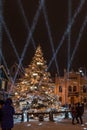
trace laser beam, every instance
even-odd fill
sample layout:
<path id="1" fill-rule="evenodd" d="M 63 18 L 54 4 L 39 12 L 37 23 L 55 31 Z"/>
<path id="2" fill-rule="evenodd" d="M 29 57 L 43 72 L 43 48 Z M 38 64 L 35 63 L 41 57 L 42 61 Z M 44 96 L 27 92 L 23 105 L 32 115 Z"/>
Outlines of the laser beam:
<path id="1" fill-rule="evenodd" d="M 55 50 L 54 49 L 53 37 L 52 39 L 51 31 L 48 21 L 48 17 L 47 17 L 45 5 L 43 3 L 43 9 L 42 7 L 44 16 L 47 29 L 50 42 L 53 54 L 54 54 Z M 55 58 L 55 62 L 57 70 L 58 76 L 59 74 L 59 69 L 58 64 L 56 59 L 56 55 Z"/>

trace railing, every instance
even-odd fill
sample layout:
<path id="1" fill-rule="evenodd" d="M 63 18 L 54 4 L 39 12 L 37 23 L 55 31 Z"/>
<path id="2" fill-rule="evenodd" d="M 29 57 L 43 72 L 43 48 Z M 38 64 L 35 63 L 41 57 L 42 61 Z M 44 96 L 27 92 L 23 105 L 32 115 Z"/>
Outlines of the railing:
<path id="1" fill-rule="evenodd" d="M 70 117 L 68 115 L 70 114 L 68 113 L 72 111 L 67 110 L 66 111 L 52 112 L 53 111 L 49 112 L 28 112 L 26 113 L 27 121 L 28 122 L 30 118 L 30 114 L 31 115 L 38 117 L 39 122 L 40 121 L 43 121 L 44 119 L 44 115 L 48 115 L 49 119 L 49 121 L 54 121 L 53 115 L 56 114 L 56 115 L 60 113 L 64 113 L 65 114 L 65 118 L 66 118 Z M 18 116 L 16 117 L 21 116 L 21 122 L 25 121 L 24 120 L 24 113 L 15 113 L 15 116 Z"/>
<path id="2" fill-rule="evenodd" d="M 21 116 L 21 120 L 19 121 L 23 122 L 24 120 L 24 113 L 15 113 L 14 118 L 16 118 L 18 119 L 18 116 Z M 15 117 L 15 116 L 16 116 L 17 117 Z"/>

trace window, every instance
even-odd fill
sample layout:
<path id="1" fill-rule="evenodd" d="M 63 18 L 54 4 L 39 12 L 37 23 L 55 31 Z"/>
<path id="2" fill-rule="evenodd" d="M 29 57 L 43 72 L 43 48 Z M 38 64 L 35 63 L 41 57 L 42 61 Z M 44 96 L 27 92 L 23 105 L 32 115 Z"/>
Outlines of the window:
<path id="1" fill-rule="evenodd" d="M 86 93 L 87 91 L 87 86 L 84 85 L 83 88 L 83 93 Z"/>
<path id="2" fill-rule="evenodd" d="M 83 102 L 86 103 L 87 101 L 86 97 L 84 97 Z"/>
<path id="3" fill-rule="evenodd" d="M 74 86 L 73 87 L 73 92 L 76 92 L 78 90 L 76 88 L 78 87 Z"/>
<path id="4" fill-rule="evenodd" d="M 62 101 L 62 97 L 59 97 L 59 101 L 63 102 Z"/>
<path id="5" fill-rule="evenodd" d="M 70 92 L 72 92 L 72 87 L 70 85 L 68 88 L 69 93 Z"/>
<path id="6" fill-rule="evenodd" d="M 62 86 L 59 86 L 59 92 L 62 92 Z"/>

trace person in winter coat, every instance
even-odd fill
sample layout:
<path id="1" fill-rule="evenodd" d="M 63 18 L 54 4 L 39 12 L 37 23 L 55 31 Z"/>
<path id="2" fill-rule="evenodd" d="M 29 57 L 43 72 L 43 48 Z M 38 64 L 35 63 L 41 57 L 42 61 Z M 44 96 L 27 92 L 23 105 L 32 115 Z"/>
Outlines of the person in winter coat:
<path id="1" fill-rule="evenodd" d="M 2 100 L 0 100 L 0 124 L 1 126 L 2 114 L 2 108 L 4 104 L 4 101 Z"/>
<path id="2" fill-rule="evenodd" d="M 77 118 L 79 120 L 77 123 L 79 123 L 80 120 L 81 125 L 82 123 L 83 125 L 83 121 L 82 116 L 84 112 L 84 106 L 82 104 L 78 103 L 76 108 Z"/>
<path id="3" fill-rule="evenodd" d="M 79 121 L 77 117 L 76 108 L 76 104 L 73 104 L 73 106 L 71 108 L 72 120 L 72 121 L 73 126 L 75 123 L 75 119 L 78 123 Z"/>
<path id="4" fill-rule="evenodd" d="M 71 109 L 72 119 L 72 124 L 75 124 L 74 121 L 76 117 L 76 112 L 75 105 L 73 105 Z"/>
<path id="5" fill-rule="evenodd" d="M 10 98 L 8 98 L 5 103 L 3 107 L 2 108 L 2 115 L 1 126 L 2 130 L 11 130 L 12 127 L 13 129 L 14 123 L 13 116 L 15 113 L 14 107 L 12 105 L 12 99 Z"/>

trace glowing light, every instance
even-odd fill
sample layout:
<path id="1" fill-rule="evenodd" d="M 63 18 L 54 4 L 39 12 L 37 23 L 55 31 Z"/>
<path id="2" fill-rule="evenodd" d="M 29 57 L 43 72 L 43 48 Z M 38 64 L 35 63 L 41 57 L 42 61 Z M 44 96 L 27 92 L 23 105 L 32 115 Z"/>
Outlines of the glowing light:
<path id="1" fill-rule="evenodd" d="M 18 95 L 17 91 L 16 93 L 15 91 L 15 95 Z"/>
<path id="2" fill-rule="evenodd" d="M 37 76 L 38 74 L 37 73 L 33 73 L 33 76 Z"/>
<path id="3" fill-rule="evenodd" d="M 43 63 L 39 62 L 37 62 L 37 65 L 43 65 Z"/>
<path id="4" fill-rule="evenodd" d="M 28 77 L 28 75 L 29 74 L 25 73 L 25 76 Z"/>
<path id="5" fill-rule="evenodd" d="M 47 90 L 45 93 L 48 94 Z"/>
<path id="6" fill-rule="evenodd" d="M 34 88 L 37 89 L 36 85 Z"/>

